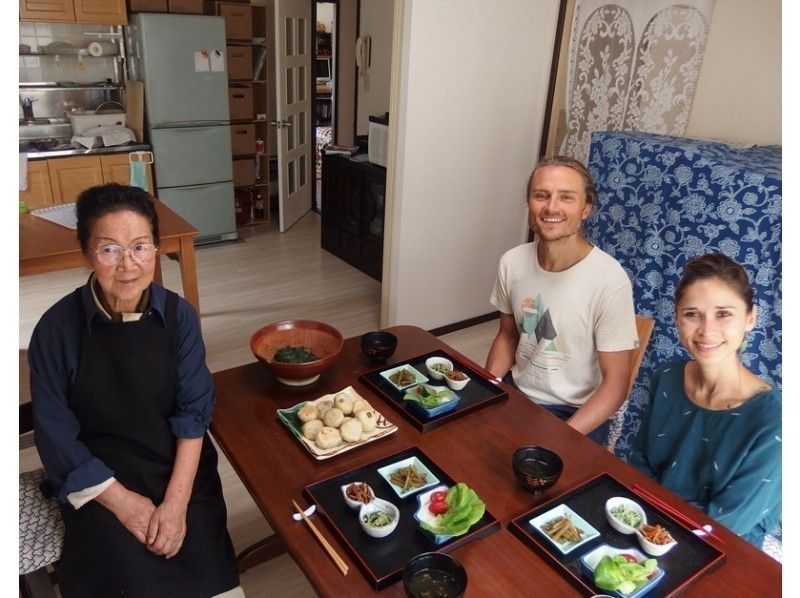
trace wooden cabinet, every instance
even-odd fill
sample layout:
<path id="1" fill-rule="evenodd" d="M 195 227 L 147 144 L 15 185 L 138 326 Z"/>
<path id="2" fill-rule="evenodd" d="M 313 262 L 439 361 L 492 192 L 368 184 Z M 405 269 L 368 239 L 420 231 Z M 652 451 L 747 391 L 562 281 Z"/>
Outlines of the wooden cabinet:
<path id="1" fill-rule="evenodd" d="M 25 202 L 30 210 L 54 204 L 74 202 L 82 191 L 92 186 L 113 182 L 129 185 L 130 177 L 129 153 L 119 153 L 58 158 L 28 161 L 28 189 L 19 192 L 19 202 Z M 152 194 L 152 171 L 149 163 L 146 168 L 146 177 L 148 189 Z"/>
<path id="2" fill-rule="evenodd" d="M 366 153 L 352 157 L 325 154 L 323 158 L 322 177 L 322 212 L 321 247 L 377 280 L 381 280 L 382 272 L 383 241 L 386 177 L 386 169 L 366 161 Z"/>
<path id="3" fill-rule="evenodd" d="M 21 21 L 62 22 L 79 23 L 114 24 L 123 25 L 127 24 L 127 15 L 125 0 L 19 0 L 19 16 Z"/>
<path id="4" fill-rule="evenodd" d="M 48 160 L 48 166 L 53 197 L 53 203 L 68 203 L 76 200 L 82 190 L 103 183 L 102 167 L 99 156 L 90 156 L 88 157 L 72 157 Z"/>
<path id="5" fill-rule="evenodd" d="M 27 178 L 27 190 L 19 192 L 19 201 L 24 202 L 28 205 L 29 209 L 34 209 L 51 205 L 53 202 L 47 161 L 28 161 Z"/>
<path id="6" fill-rule="evenodd" d="M 130 184 L 130 169 L 129 154 L 125 153 L 117 153 L 115 154 L 104 154 L 99 156 L 100 160 L 103 179 L 103 183 L 111 183 Z M 146 168 L 146 179 L 148 191 L 152 193 L 153 191 L 152 170 L 149 164 Z"/>
<path id="7" fill-rule="evenodd" d="M 224 17 L 226 33 L 226 56 L 229 90 L 229 112 L 231 121 L 232 163 L 237 226 L 264 223 L 270 220 L 269 185 L 269 155 L 274 145 L 266 117 L 272 113 L 268 106 L 271 97 L 275 92 L 271 84 L 272 65 L 268 59 L 272 50 L 273 28 L 270 19 L 273 8 L 239 2 L 210 1 L 205 3 L 205 13 Z"/>

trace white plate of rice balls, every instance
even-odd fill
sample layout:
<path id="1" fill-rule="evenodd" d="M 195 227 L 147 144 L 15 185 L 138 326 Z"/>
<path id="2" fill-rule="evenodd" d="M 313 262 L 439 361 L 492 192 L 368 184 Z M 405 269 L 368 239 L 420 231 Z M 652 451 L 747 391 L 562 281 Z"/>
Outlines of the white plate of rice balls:
<path id="1" fill-rule="evenodd" d="M 278 416 L 311 454 L 318 460 L 327 459 L 397 431 L 397 426 L 389 421 L 369 404 L 351 385 L 344 389 L 335 393 L 324 395 L 312 401 L 300 403 L 290 408 L 277 410 Z"/>

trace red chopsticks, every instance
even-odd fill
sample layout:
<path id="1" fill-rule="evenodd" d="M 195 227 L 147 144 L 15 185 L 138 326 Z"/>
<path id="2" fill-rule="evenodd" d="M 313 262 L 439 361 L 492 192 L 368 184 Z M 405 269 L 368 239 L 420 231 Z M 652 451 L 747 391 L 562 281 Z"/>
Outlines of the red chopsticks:
<path id="1" fill-rule="evenodd" d="M 651 502 L 660 508 L 685 524 L 696 529 L 704 530 L 702 525 L 676 509 L 644 488 L 636 484 L 632 484 L 632 490 L 646 500 Z M 724 544 L 724 541 L 713 533 L 712 531 L 708 531 L 707 534 L 711 537 Z"/>

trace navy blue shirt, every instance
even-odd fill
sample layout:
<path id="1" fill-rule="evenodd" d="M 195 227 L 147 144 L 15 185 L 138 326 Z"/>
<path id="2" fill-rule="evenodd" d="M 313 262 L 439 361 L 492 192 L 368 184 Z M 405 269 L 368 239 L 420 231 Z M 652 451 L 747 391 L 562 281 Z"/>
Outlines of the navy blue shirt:
<path id="1" fill-rule="evenodd" d="M 29 346 L 30 383 L 33 409 L 36 446 L 48 475 L 60 501 L 67 504 L 67 495 L 99 484 L 114 476 L 114 471 L 91 453 L 83 442 L 78 440 L 81 425 L 69 407 L 69 397 L 78 369 L 82 339 L 85 331 L 101 325 L 125 326 L 124 322 L 112 322 L 94 303 L 89 282 L 80 289 L 80 298 L 86 318 L 79 319 L 74 293 L 70 293 L 50 308 L 36 325 Z M 196 312 L 185 299 L 178 297 L 177 314 L 178 333 L 176 395 L 176 407 L 168 422 L 175 438 L 201 438 L 208 428 L 216 398 L 212 376 L 205 363 L 205 349 Z M 156 318 L 161 325 L 165 325 L 166 289 L 153 282 L 149 288 L 149 303 L 142 318 Z"/>

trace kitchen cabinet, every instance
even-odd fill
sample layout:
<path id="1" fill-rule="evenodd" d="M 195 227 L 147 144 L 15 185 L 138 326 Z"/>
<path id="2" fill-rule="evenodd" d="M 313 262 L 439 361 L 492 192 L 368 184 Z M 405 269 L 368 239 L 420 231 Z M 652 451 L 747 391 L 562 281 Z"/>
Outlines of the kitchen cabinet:
<path id="1" fill-rule="evenodd" d="M 19 17 L 21 21 L 58 22 L 108 24 L 127 25 L 127 15 L 125 0 L 19 0 Z"/>
<path id="2" fill-rule="evenodd" d="M 386 175 L 386 168 L 368 162 L 366 153 L 351 157 L 324 153 L 322 173 L 322 212 L 321 247 L 372 277 L 380 281 L 382 276 L 382 265 Z"/>
<path id="3" fill-rule="evenodd" d="M 113 182 L 129 185 L 130 177 L 129 153 L 122 152 L 87 156 L 80 156 L 28 161 L 28 189 L 19 192 L 19 202 L 25 202 L 30 210 L 54 204 L 74 202 L 82 191 L 92 186 Z M 146 179 L 149 192 L 153 191 L 151 166 L 147 164 L 146 169 Z"/>
<path id="4" fill-rule="evenodd" d="M 34 209 L 51 205 L 53 201 L 49 175 L 48 165 L 46 160 L 28 162 L 27 177 L 27 190 L 19 192 L 19 201 L 26 203 L 29 209 Z"/>

